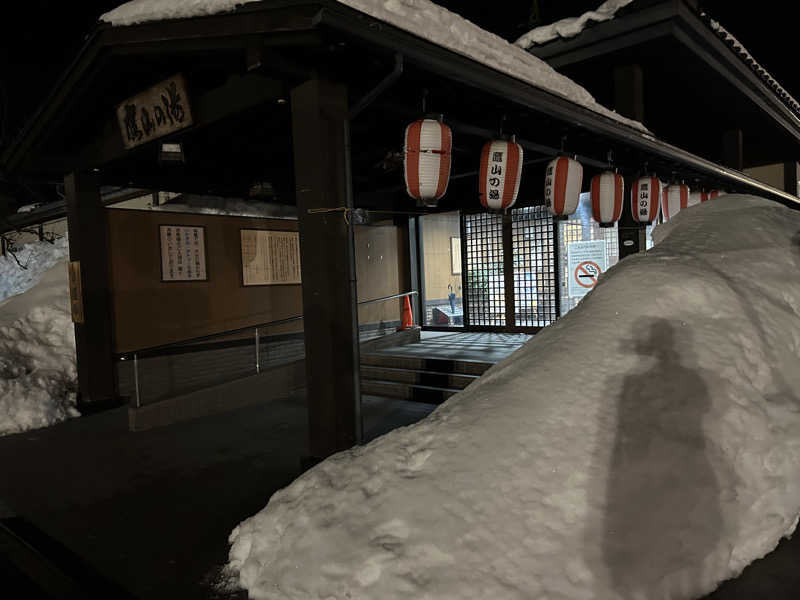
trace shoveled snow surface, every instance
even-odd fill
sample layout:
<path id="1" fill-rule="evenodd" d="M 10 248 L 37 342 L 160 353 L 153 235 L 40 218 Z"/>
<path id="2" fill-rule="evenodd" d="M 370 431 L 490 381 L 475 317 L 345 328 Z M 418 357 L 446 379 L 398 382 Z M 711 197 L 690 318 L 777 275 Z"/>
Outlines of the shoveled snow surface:
<path id="1" fill-rule="evenodd" d="M 634 0 L 607 0 L 595 10 L 587 12 L 578 17 L 565 18 L 555 22 L 535 28 L 517 39 L 515 45 L 526 49 L 532 46 L 543 44 L 558 38 L 568 38 L 576 36 L 582 32 L 589 23 L 606 21 L 614 18 L 617 11 L 621 8 L 629 4 Z"/>
<path id="2" fill-rule="evenodd" d="M 79 414 L 75 407 L 76 376 L 74 331 L 70 316 L 66 264 L 58 255 L 60 246 L 43 244 L 41 248 L 30 249 L 37 258 L 29 262 L 28 277 L 34 276 L 34 282 L 5 278 L 11 271 L 0 261 L 0 288 L 6 296 L 10 290 L 17 294 L 0 301 L 0 436 L 50 425 Z M 41 265 L 48 267 L 42 272 Z"/>
<path id="3" fill-rule="evenodd" d="M 628 119 L 597 103 L 588 91 L 568 78 L 558 73 L 539 58 L 428 0 L 338 0 L 339 2 L 374 18 L 399 28 L 530 84 L 563 97 L 588 109 L 645 132 L 646 128 L 641 123 Z M 101 16 L 102 20 L 117 26 L 128 25 L 150 21 L 199 16 L 230 11 L 243 2 L 234 2 L 230 0 L 133 0 Z"/>
<path id="4" fill-rule="evenodd" d="M 768 552 L 795 529 L 800 501 L 800 388 L 800 279 L 786 275 L 800 270 L 800 213 L 752 196 L 729 195 L 684 210 L 655 232 L 661 243 L 646 254 L 627 258 L 603 275 L 597 287 L 576 308 L 418 424 L 394 431 L 365 446 L 330 457 L 275 494 L 261 512 L 241 523 L 231 534 L 230 567 L 254 599 L 484 599 L 697 598 Z"/>

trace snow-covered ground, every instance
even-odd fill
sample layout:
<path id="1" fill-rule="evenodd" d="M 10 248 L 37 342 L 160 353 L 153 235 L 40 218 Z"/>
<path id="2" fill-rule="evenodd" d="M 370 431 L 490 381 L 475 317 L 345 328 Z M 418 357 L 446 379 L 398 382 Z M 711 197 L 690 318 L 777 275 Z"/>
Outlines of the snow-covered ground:
<path id="1" fill-rule="evenodd" d="M 800 279 L 800 213 L 752 196 L 729 195 L 686 209 L 656 231 L 657 245 L 646 254 L 627 258 L 602 276 L 599 285 L 577 307 L 418 424 L 394 431 L 366 445 L 329 458 L 274 495 L 262 511 L 241 523 L 231 534 L 230 567 L 253 599 L 482 599 L 697 598 L 769 551 L 794 530 L 800 510 L 800 388 Z"/>
<path id="2" fill-rule="evenodd" d="M 20 249 L 15 251 L 16 257 L 22 267 L 9 255 L 0 258 L 0 302 L 8 297 L 22 293 L 31 288 L 40 278 L 44 272 L 67 257 L 69 252 L 67 238 L 65 236 L 55 240 L 52 244 L 48 242 L 24 244 Z"/>
<path id="3" fill-rule="evenodd" d="M 596 102 L 586 89 L 556 71 L 546 63 L 519 47 L 428 0 L 337 0 L 343 4 L 379 20 L 409 32 L 422 38 L 537 87 L 566 98 L 572 102 L 644 132 L 648 131 L 641 123 L 626 118 Z M 152 21 L 202 16 L 232 11 L 238 6 L 247 4 L 248 0 L 132 0 L 101 16 L 101 20 L 116 26 L 125 26 Z"/>
<path id="4" fill-rule="evenodd" d="M 0 258 L 0 436 L 50 425 L 79 414 L 75 407 L 76 376 L 74 330 L 70 315 L 66 265 L 66 239 L 50 244 L 46 242 L 25 245 L 17 254 L 20 261 L 29 268 L 22 270 L 10 256 Z"/>
<path id="5" fill-rule="evenodd" d="M 591 22 L 600 22 L 613 19 L 619 9 L 629 4 L 634 0 L 606 0 L 596 10 L 588 11 L 578 17 L 568 17 L 552 23 L 534 28 L 516 40 L 515 45 L 526 49 L 536 45 L 541 45 L 558 38 L 568 38 L 578 36 Z"/>

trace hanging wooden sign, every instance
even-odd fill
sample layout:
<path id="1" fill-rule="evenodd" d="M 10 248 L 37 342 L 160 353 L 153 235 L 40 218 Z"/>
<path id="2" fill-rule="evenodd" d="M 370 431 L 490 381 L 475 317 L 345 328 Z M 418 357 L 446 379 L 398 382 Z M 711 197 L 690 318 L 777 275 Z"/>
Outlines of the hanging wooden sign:
<path id="1" fill-rule="evenodd" d="M 124 147 L 129 149 L 188 127 L 194 123 L 186 87 L 186 82 L 183 74 L 178 74 L 124 101 L 117 106 L 116 112 Z"/>
<path id="2" fill-rule="evenodd" d="M 81 278 L 80 261 L 72 261 L 68 263 L 68 273 L 72 321 L 75 323 L 84 323 L 84 313 L 82 297 L 82 289 Z"/>

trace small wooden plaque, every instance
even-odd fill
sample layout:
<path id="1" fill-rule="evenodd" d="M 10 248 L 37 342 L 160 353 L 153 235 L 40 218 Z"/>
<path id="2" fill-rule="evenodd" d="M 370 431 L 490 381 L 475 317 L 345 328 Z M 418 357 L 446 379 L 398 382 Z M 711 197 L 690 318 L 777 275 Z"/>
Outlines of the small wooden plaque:
<path id="1" fill-rule="evenodd" d="M 84 310 L 83 306 L 81 276 L 80 261 L 71 261 L 68 265 L 69 281 L 70 297 L 72 320 L 75 323 L 84 323 Z"/>

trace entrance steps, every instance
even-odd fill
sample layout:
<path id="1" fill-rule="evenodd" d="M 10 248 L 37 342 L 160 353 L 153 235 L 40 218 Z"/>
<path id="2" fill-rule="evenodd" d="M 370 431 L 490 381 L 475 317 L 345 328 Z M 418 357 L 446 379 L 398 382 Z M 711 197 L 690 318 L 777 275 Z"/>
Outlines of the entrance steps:
<path id="1" fill-rule="evenodd" d="M 409 356 L 397 356 L 386 353 L 366 353 L 361 355 L 361 395 L 371 395 L 434 404 L 439 404 L 466 387 L 492 366 L 492 363 L 469 360 L 455 360 Z"/>

